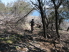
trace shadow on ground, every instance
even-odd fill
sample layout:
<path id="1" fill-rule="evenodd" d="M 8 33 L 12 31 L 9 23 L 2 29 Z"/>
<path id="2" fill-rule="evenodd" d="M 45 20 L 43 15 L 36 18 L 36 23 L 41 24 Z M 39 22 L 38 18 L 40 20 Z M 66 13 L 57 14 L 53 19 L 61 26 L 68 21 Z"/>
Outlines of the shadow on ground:
<path id="1" fill-rule="evenodd" d="M 15 47 L 10 47 L 10 45 L 9 44 L 1 43 L 0 44 L 0 52 L 17 52 Z"/>

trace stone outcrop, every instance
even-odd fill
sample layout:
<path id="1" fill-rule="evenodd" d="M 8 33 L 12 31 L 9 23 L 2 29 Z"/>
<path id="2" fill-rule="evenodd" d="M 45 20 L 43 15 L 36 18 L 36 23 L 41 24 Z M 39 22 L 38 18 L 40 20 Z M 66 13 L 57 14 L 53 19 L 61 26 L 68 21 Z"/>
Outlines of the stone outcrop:
<path id="1" fill-rule="evenodd" d="M 67 30 L 67 29 L 69 26 L 69 22 L 65 21 L 62 23 L 61 23 L 60 27 L 62 28 L 60 29 L 66 30 Z"/>
<path id="2" fill-rule="evenodd" d="M 27 18 L 26 16 L 24 20 L 26 21 L 20 22 L 22 23 L 18 26 L 21 28 L 25 30 L 30 30 L 31 29 L 30 25 L 30 21 L 33 19 L 34 19 L 35 25 L 36 27 L 36 24 L 41 24 L 41 18 L 38 16 L 27 16 Z M 9 16 L 0 16 L 0 26 L 2 26 L 1 29 L 4 25 L 5 28 L 7 24 L 12 24 L 11 27 L 14 23 L 15 26 L 17 20 L 21 18 L 17 16 L 18 17 L 14 17 L 13 15 Z M 23 22 L 24 22 L 24 23 L 23 24 Z"/>

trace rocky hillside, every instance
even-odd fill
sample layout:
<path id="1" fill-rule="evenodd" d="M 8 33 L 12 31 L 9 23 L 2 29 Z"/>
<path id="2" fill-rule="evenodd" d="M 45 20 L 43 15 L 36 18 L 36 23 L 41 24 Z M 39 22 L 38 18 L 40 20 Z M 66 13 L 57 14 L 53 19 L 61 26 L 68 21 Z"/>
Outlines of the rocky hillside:
<path id="1" fill-rule="evenodd" d="M 17 30 L 17 29 L 30 30 L 31 29 L 30 24 L 30 22 L 33 18 L 35 22 L 35 24 L 38 24 L 38 23 L 41 24 L 41 20 L 40 17 L 36 16 L 27 16 L 24 20 L 23 22 L 18 23 L 18 27 L 17 25 L 16 21 L 17 23 L 17 19 L 18 20 L 22 17 L 17 17 L 19 16 L 15 17 L 12 15 L 10 16 L 0 16 L 0 30 L 4 30 L 4 29 L 8 30 L 6 29 L 15 30 L 13 29 Z M 23 23 L 24 22 L 26 23 Z M 37 25 L 35 25 L 35 26 L 36 26 Z M 16 28 L 16 26 L 17 26 L 17 27 Z"/>

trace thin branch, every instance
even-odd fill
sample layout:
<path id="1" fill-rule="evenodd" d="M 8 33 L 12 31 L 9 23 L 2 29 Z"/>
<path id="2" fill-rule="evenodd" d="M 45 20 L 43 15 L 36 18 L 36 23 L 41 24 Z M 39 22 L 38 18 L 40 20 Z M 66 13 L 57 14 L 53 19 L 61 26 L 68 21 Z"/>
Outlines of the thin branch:
<path id="1" fill-rule="evenodd" d="M 53 2 L 54 6 L 56 6 L 55 1 L 56 0 L 50 0 Z"/>
<path id="2" fill-rule="evenodd" d="M 38 6 L 38 5 L 34 3 L 30 0 L 33 5 Z"/>
<path id="3" fill-rule="evenodd" d="M 30 10 L 32 11 L 30 11 L 23 17 L 19 19 L 16 23 L 20 22 L 18 21 L 23 21 L 23 19 L 31 13 L 34 9 L 34 8 Z"/>
<path id="4" fill-rule="evenodd" d="M 58 9 L 62 3 L 62 0 L 60 0 L 60 2 L 57 6 Z"/>

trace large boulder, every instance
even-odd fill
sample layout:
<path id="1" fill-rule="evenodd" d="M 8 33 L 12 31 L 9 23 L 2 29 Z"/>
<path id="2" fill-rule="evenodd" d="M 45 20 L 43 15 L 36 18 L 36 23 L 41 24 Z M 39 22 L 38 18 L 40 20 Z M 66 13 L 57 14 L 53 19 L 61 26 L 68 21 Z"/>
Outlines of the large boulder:
<path id="1" fill-rule="evenodd" d="M 61 23 L 60 27 L 62 28 L 60 29 L 66 30 L 67 30 L 67 29 L 69 26 L 69 22 L 65 21 L 62 23 Z"/>
<path id="2" fill-rule="evenodd" d="M 25 30 L 31 30 L 31 28 L 30 24 L 26 22 L 26 23 L 21 25 L 21 27 Z"/>

